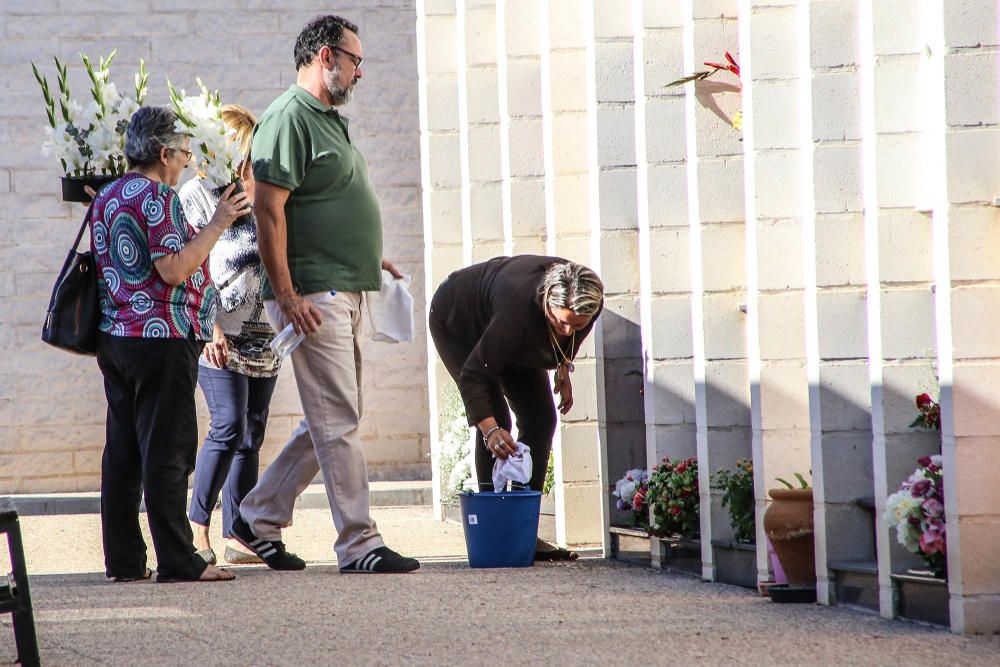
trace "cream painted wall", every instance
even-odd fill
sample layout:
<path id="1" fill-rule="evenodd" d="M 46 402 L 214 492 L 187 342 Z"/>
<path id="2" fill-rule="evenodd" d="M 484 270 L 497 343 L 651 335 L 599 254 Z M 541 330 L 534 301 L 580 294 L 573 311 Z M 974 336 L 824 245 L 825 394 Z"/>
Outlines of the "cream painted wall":
<path id="1" fill-rule="evenodd" d="M 150 71 L 150 104 L 167 101 L 166 76 L 179 87 L 194 88 L 196 76 L 221 92 L 223 102 L 241 103 L 258 114 L 294 81 L 293 44 L 300 29 L 324 7 L 301 0 L 273 3 L 250 0 L 111 0 L 83 4 L 60 0 L 6 0 L 0 4 L 0 83 L 4 102 L 0 111 L 0 230 L 0 350 L 0 492 L 90 491 L 99 488 L 105 405 L 101 377 L 94 360 L 61 353 L 42 344 L 38 337 L 49 292 L 84 209 L 59 201 L 59 165 L 40 153 L 45 117 L 41 94 L 30 69 L 33 60 L 53 79 L 52 55 L 70 63 L 70 85 L 76 94 L 87 90 L 79 51 L 95 58 L 118 48 L 111 79 L 127 87 L 141 57 Z M 384 212 L 386 254 L 405 272 L 413 274 L 418 313 L 423 311 L 424 287 L 415 17 L 413 0 L 368 0 L 337 5 L 337 12 L 359 24 L 365 52 L 364 78 L 345 114 L 352 119 L 352 137 L 366 154 Z M 422 478 L 430 475 L 425 327 L 418 315 L 416 341 L 396 347 L 371 342 L 366 346 L 364 443 L 372 477 Z M 266 465 L 302 417 L 290 366 L 282 372 L 272 405 L 262 460 Z M 201 434 L 207 431 L 207 410 L 198 391 Z"/>

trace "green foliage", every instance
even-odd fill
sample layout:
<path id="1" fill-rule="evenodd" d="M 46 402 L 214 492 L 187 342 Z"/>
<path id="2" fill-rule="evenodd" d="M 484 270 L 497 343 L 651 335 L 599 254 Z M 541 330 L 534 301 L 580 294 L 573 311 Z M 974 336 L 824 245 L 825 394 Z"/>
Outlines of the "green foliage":
<path id="1" fill-rule="evenodd" d="M 140 65 L 139 72 L 135 74 L 134 82 L 136 97 L 136 101 L 140 106 L 144 103 L 148 90 L 148 72 L 145 67 L 144 60 L 140 59 Z"/>
<path id="2" fill-rule="evenodd" d="M 47 116 L 49 123 L 52 128 L 56 128 L 55 115 L 55 104 L 51 94 L 50 88 L 47 79 L 39 71 L 36 65 L 32 61 L 31 66 L 35 78 L 41 88 L 46 107 Z"/>
<path id="3" fill-rule="evenodd" d="M 547 465 L 546 474 L 542 490 L 543 495 L 549 495 L 553 489 L 555 484 L 554 468 L 554 464 L 553 460 L 554 458 L 550 452 Z"/>
<path id="4" fill-rule="evenodd" d="M 755 502 L 753 484 L 753 469 L 751 460 L 739 460 L 736 466 L 736 470 L 720 470 L 713 477 L 712 489 L 723 491 L 722 506 L 728 508 L 731 525 L 734 531 L 736 541 L 753 542 L 755 537 Z"/>
<path id="5" fill-rule="evenodd" d="M 810 485 L 801 473 L 795 472 L 794 475 L 799 484 L 799 488 L 804 489 L 810 488 Z M 776 478 L 776 481 L 789 489 L 793 489 L 797 487 L 790 482 L 782 478 Z"/>
<path id="6" fill-rule="evenodd" d="M 682 460 L 671 460 L 665 457 L 661 464 L 650 470 L 646 500 L 652 510 L 653 522 L 651 530 L 656 535 L 665 536 L 675 534 L 689 536 L 699 532 L 699 497 L 698 464 L 695 457 Z"/>
<path id="7" fill-rule="evenodd" d="M 456 387 L 449 383 L 442 391 L 439 402 L 439 426 L 441 449 L 440 465 L 442 485 L 442 499 L 446 502 L 456 502 L 456 496 L 462 492 L 466 481 L 472 476 L 473 466 L 473 456 L 470 444 L 471 436 L 462 399 Z"/>

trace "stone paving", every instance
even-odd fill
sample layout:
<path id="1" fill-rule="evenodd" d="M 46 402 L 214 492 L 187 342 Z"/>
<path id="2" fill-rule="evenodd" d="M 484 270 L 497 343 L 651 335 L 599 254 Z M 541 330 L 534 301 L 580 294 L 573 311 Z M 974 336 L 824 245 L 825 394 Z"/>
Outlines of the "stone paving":
<path id="1" fill-rule="evenodd" d="M 463 560 L 464 544 L 460 525 L 434 522 L 428 507 L 376 508 L 373 512 L 390 545 L 425 562 L 420 572 L 402 576 L 340 576 L 332 556 L 333 531 L 327 510 L 301 509 L 285 537 L 290 547 L 310 562 L 304 573 L 274 573 L 260 566 L 231 567 L 238 576 L 234 582 L 206 584 L 109 584 L 101 574 L 100 526 L 96 515 L 23 517 L 43 665 L 59 666 L 128 665 L 388 665 L 495 664 L 636 665 L 696 664 L 799 665 L 1000 665 L 1000 637 L 960 637 L 941 630 L 848 610 L 807 605 L 776 605 L 747 590 L 590 557 L 573 564 L 547 564 L 519 570 L 471 570 Z M 9 616 L 0 621 L 0 664 L 12 664 L 15 654 Z"/>

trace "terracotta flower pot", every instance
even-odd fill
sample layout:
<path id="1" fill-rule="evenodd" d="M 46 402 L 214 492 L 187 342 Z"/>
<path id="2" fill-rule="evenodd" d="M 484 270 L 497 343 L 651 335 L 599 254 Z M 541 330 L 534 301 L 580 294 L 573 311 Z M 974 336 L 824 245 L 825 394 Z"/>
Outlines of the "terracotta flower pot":
<path id="1" fill-rule="evenodd" d="M 815 586 L 816 579 L 814 546 L 813 499 L 812 488 L 808 489 L 771 489 L 769 493 L 773 501 L 766 511 L 763 521 L 765 532 L 771 542 L 790 585 L 797 586 Z"/>

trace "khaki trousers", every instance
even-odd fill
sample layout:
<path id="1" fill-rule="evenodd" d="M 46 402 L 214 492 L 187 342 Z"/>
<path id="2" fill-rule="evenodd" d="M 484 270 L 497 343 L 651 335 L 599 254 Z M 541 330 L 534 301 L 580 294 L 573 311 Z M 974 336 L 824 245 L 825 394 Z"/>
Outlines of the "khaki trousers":
<path id="1" fill-rule="evenodd" d="M 360 346 L 363 295 L 357 292 L 339 292 L 331 297 L 326 293 L 308 294 L 305 298 L 317 305 L 323 317 L 319 330 L 305 338 L 291 357 L 304 418 L 276 458 L 264 472 L 255 488 L 246 496 L 240 507 L 241 515 L 258 538 L 280 541 L 282 529 L 291 525 L 295 500 L 321 471 L 338 537 L 334 546 L 340 566 L 345 566 L 384 544 L 370 512 L 368 474 L 359 433 L 359 424 L 362 411 L 362 362 Z M 289 323 L 274 300 L 265 303 L 267 316 L 275 331 L 280 331 Z"/>

